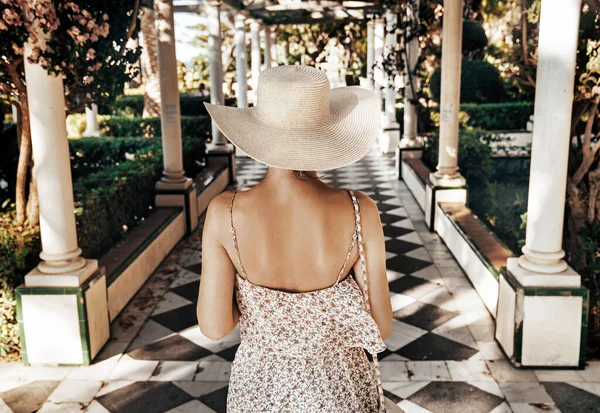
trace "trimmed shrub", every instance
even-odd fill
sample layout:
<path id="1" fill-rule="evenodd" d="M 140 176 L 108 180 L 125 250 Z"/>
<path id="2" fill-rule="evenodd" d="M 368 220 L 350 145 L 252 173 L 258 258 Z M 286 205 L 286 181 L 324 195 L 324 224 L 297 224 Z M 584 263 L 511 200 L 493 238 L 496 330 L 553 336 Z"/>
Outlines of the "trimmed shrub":
<path id="1" fill-rule="evenodd" d="M 19 349 L 19 334 L 16 313 L 16 305 L 15 288 L 23 282 L 23 277 L 37 262 L 40 249 L 39 228 L 24 231 L 14 224 L 12 214 L 0 215 L 0 321 L 0 358 L 17 358 Z"/>
<path id="2" fill-rule="evenodd" d="M 144 103 L 144 99 L 143 95 L 127 95 L 119 97 L 110 107 L 100 107 L 100 113 L 120 116 L 137 117 L 141 117 L 143 113 Z M 209 116 L 203 102 L 210 102 L 210 96 L 204 96 L 196 95 L 189 93 L 180 93 L 180 111 L 182 116 Z M 235 106 L 236 102 L 235 99 L 226 99 L 225 105 Z"/>
<path id="3" fill-rule="evenodd" d="M 467 60 L 462 59 L 460 103 L 496 103 L 502 101 L 505 96 L 504 85 L 498 69 L 488 62 Z M 429 88 L 433 98 L 436 102 L 440 102 L 441 82 L 441 67 L 437 67 L 431 75 L 429 82 Z"/>
<path id="4" fill-rule="evenodd" d="M 506 102 L 504 103 L 470 104 L 461 104 L 459 115 L 459 123 L 461 128 L 469 129 L 496 130 L 524 130 L 528 121 L 534 110 L 534 102 Z M 433 126 L 432 130 L 436 129 L 440 123 L 439 107 L 435 107 L 430 110 L 431 123 Z"/>
<path id="5" fill-rule="evenodd" d="M 484 29 L 476 22 L 468 20 L 464 20 L 462 28 L 463 28 L 462 39 L 462 51 L 463 55 L 469 54 L 483 50 L 488 44 L 488 39 Z"/>
<path id="6" fill-rule="evenodd" d="M 129 118 L 116 116 L 112 116 L 103 120 L 100 125 L 107 136 L 132 137 L 141 137 L 149 138 L 161 136 L 161 124 L 160 118 Z M 182 136 L 192 136 L 206 138 L 210 137 L 210 126 L 211 122 L 209 116 L 182 116 L 181 120 Z"/>

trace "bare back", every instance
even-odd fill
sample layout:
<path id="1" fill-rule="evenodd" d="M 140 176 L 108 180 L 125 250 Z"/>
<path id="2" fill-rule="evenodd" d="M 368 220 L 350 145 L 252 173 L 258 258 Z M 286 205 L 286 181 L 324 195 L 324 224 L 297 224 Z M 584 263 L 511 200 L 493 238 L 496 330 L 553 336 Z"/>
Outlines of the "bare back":
<path id="1" fill-rule="evenodd" d="M 352 244 L 355 227 L 353 204 L 348 191 L 334 188 L 317 179 L 297 179 L 290 171 L 270 169 L 267 178 L 250 190 L 237 192 L 232 205 L 233 192 L 227 191 L 213 198 L 208 208 L 202 236 L 202 271 L 197 310 L 200 328 L 208 337 L 218 339 L 228 333 L 237 325 L 239 314 L 234 295 L 236 273 L 242 275 L 254 284 L 291 293 L 313 291 L 328 288 L 347 277 L 352 269 L 359 274 L 358 248 Z M 385 265 L 386 257 L 384 236 L 376 203 L 364 194 L 355 191 L 360 206 L 363 243 L 366 258 L 372 314 L 384 338 L 390 333 L 392 314 Z M 231 226 L 233 222 L 240 259 L 239 261 L 232 239 Z M 360 288 L 365 290 L 361 277 L 355 277 Z"/>
<path id="2" fill-rule="evenodd" d="M 250 190 L 237 193 L 233 206 L 232 214 L 241 261 L 247 277 L 251 282 L 271 288 L 294 292 L 309 291 L 326 288 L 335 283 L 343 267 L 342 279 L 347 276 L 358 256 L 357 250 L 352 249 L 354 229 L 354 215 L 351 199 L 347 191 L 336 189 L 324 185 L 303 187 L 295 194 L 283 194 L 264 187 L 258 186 Z M 238 273 L 243 272 L 232 244 L 226 248 Z"/>

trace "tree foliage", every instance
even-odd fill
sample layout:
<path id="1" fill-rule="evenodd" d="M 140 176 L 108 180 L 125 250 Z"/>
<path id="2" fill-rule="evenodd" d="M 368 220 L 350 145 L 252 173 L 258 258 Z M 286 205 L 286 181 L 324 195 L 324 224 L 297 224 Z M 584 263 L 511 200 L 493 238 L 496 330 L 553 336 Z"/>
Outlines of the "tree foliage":
<path id="1" fill-rule="evenodd" d="M 37 194 L 34 177 L 31 173 L 32 162 L 27 93 L 23 62 L 26 44 L 32 49 L 28 58 L 31 63 L 39 64 L 51 74 L 63 77 L 68 109 L 82 109 L 84 105 L 94 102 L 101 103 L 114 98 L 122 88 L 125 81 L 136 74 L 133 70 L 127 70 L 128 65 L 137 60 L 140 51 L 126 48 L 127 39 L 137 36 L 137 15 L 139 7 L 139 0 L 84 0 L 76 2 L 61 0 L 3 0 L 0 4 L 0 93 L 18 108 L 19 159 L 16 174 L 16 187 L 14 191 L 17 223 L 23 224 L 27 218 L 29 225 L 35 226 L 38 218 Z"/>

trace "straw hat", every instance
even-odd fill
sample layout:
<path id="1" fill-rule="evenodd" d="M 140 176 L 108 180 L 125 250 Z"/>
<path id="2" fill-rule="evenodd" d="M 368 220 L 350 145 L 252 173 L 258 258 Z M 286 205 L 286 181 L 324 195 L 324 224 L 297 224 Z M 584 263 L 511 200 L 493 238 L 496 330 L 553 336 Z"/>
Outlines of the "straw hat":
<path id="1" fill-rule="evenodd" d="M 239 149 L 258 161 L 273 167 L 303 171 L 318 171 L 339 168 L 353 163 L 365 156 L 374 144 L 379 128 L 380 104 L 374 92 L 357 86 L 330 89 L 329 81 L 325 72 L 307 66 L 289 65 L 269 68 L 261 72 L 258 81 L 256 106 L 249 108 L 238 108 L 204 103 L 210 115 L 224 135 Z"/>

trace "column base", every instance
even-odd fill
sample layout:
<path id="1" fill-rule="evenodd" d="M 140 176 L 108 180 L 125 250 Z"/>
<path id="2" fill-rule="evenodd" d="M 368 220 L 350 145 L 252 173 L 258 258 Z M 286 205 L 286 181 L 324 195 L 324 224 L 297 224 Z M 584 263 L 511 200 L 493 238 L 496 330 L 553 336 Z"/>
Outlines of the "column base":
<path id="1" fill-rule="evenodd" d="M 82 285 L 71 287 L 31 287 L 22 285 L 16 289 L 17 315 L 22 349 L 21 353 L 24 365 L 89 365 L 110 337 L 110 330 L 107 305 L 107 288 L 104 268 L 94 270 Z"/>
<path id="2" fill-rule="evenodd" d="M 227 159 L 229 171 L 229 184 L 233 184 L 236 179 L 235 146 L 229 143 L 225 145 L 207 145 L 207 158 L 210 163 L 210 158 L 219 157 L 226 157 Z"/>
<path id="3" fill-rule="evenodd" d="M 400 128 L 398 123 L 394 121 L 388 121 L 387 119 L 382 123 L 382 127 L 379 138 L 379 144 L 381 153 L 388 153 L 395 150 L 398 146 L 400 141 Z"/>
<path id="4" fill-rule="evenodd" d="M 396 149 L 395 164 L 395 175 L 398 180 L 402 180 L 402 161 L 405 159 L 419 159 L 422 157 L 423 147 L 416 146 L 408 147 L 402 145 L 402 141 L 401 139 L 400 144 Z"/>
<path id="5" fill-rule="evenodd" d="M 589 299 L 589 291 L 575 282 L 581 277 L 570 267 L 562 276 L 573 278 L 572 286 L 559 286 L 553 285 L 555 275 L 534 274 L 518 266 L 518 258 L 508 258 L 507 269 L 500 274 L 495 337 L 510 360 L 516 367 L 561 367 L 584 368 Z M 530 285 L 525 285 L 520 281 L 525 279 Z"/>
<path id="6" fill-rule="evenodd" d="M 78 287 L 84 284 L 90 276 L 98 270 L 98 260 L 84 260 L 85 262 L 84 266 L 75 270 L 57 274 L 51 274 L 40 271 L 39 266 L 30 271 L 24 278 L 26 288 L 27 287 Z"/>
<path id="7" fill-rule="evenodd" d="M 413 148 L 417 148 L 422 149 L 424 145 L 424 138 L 422 137 L 416 136 L 418 137 L 410 138 L 404 137 L 400 140 L 399 147 L 405 149 Z"/>
<path id="8" fill-rule="evenodd" d="M 439 178 L 432 172 L 426 184 L 425 203 L 425 222 L 431 232 L 436 230 L 435 219 L 436 215 L 435 210 L 439 202 L 454 202 L 467 203 L 467 191 L 466 180 L 459 173 L 455 176 Z"/>
<path id="9" fill-rule="evenodd" d="M 157 182 L 155 189 L 155 205 L 158 207 L 169 207 L 178 206 L 184 208 L 186 217 L 186 226 L 188 234 L 192 233 L 198 226 L 197 198 L 196 185 L 189 177 L 184 183 L 168 183 L 161 181 Z"/>
<path id="10" fill-rule="evenodd" d="M 86 129 L 82 134 L 82 137 L 100 137 L 102 134 L 100 129 L 96 130 L 90 130 Z"/>

